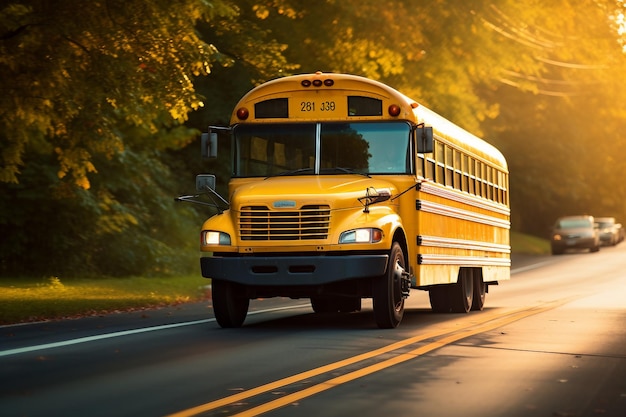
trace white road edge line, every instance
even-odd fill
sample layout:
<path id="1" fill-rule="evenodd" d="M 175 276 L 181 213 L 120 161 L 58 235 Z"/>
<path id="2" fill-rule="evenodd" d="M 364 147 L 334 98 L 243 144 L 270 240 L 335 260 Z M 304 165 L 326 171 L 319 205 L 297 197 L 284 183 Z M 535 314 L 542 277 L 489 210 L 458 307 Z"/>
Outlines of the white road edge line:
<path id="1" fill-rule="evenodd" d="M 538 268 L 540 267 L 555 262 L 552 260 L 548 260 L 550 261 L 539 262 L 541 263 L 532 264 L 527 266 L 514 269 L 511 270 L 510 273 L 513 274 L 522 272 Z"/>
<path id="2" fill-rule="evenodd" d="M 85 337 L 63 341 L 45 344 L 0 351 L 0 357 L 8 356 L 36 351 L 85 343 L 101 340 L 137 334 L 174 328 L 202 324 L 215 321 L 215 318 L 207 319 L 157 326 L 136 329 L 104 334 Z M 306 305 L 288 306 L 248 312 L 248 315 L 258 314 L 275 311 L 300 308 L 311 306 L 307 303 Z"/>

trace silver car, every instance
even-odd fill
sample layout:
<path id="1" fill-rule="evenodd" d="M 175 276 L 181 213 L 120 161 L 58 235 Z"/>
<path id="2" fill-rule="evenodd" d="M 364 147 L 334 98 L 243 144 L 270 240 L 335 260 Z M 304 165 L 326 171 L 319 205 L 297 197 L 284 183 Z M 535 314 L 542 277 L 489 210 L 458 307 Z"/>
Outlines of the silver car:
<path id="1" fill-rule="evenodd" d="M 613 246 L 619 243 L 620 236 L 619 235 L 619 230 L 616 224 L 616 221 L 614 217 L 596 217 L 595 221 L 599 230 L 600 236 L 600 241 L 602 245 L 608 245 Z"/>

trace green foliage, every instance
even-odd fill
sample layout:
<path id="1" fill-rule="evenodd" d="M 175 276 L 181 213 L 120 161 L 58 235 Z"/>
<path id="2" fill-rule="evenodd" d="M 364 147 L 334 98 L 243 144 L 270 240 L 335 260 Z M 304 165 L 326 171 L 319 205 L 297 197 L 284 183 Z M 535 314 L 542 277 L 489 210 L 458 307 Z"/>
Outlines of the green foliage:
<path id="1" fill-rule="evenodd" d="M 57 178 L 54 171 L 54 160 L 50 155 L 38 156 L 27 153 L 28 159 L 34 162 L 24 169 L 22 183 L 0 185 L 3 198 L 0 202 L 0 216 L 3 235 L 9 237 L 0 243 L 3 273 L 8 274 L 22 274 L 26 271 L 34 275 L 53 274 L 57 275 L 102 274 L 113 276 L 140 274 L 147 275 L 185 273 L 197 268 L 197 225 L 201 219 L 191 208 L 174 203 L 173 197 L 180 192 L 181 186 L 166 163 L 169 157 L 166 152 L 153 149 L 139 150 L 128 149 L 109 158 L 95 159 L 100 168 L 98 175 L 92 174 L 90 190 L 86 190 L 64 182 Z"/>
<path id="2" fill-rule="evenodd" d="M 110 157 L 124 150 L 124 139 L 120 137 L 117 127 L 120 123 L 139 127 L 155 134 L 162 126 L 157 121 L 165 121 L 170 124 L 184 121 L 188 112 L 202 105 L 192 82 L 192 76 L 210 73 L 210 64 L 219 57 L 215 47 L 199 39 L 195 31 L 196 21 L 233 15 L 234 11 L 222 1 L 204 2 L 189 0 L 168 1 L 114 0 L 90 3 L 88 8 L 79 0 L 52 2 L 42 0 L 28 1 L 17 0 L 0 7 L 0 89 L 3 93 L 0 109 L 0 143 L 2 147 L 2 164 L 0 168 L 0 182 L 17 182 L 21 167 L 29 162 L 23 159 L 27 144 L 46 142 L 58 161 L 58 178 L 70 176 L 73 183 L 85 189 L 89 188 L 88 174 L 98 172 L 93 159 L 99 155 Z"/>
<path id="3" fill-rule="evenodd" d="M 226 26 L 237 17 L 235 5 L 224 1 L 119 1 L 95 2 L 88 7 L 76 0 L 59 2 L 35 1 L 13 1 L 0 7 L 0 88 L 3 93 L 0 103 L 0 194 L 0 223 L 3 239 L 0 243 L 0 273 L 21 275 L 60 274 L 153 275 L 197 270 L 197 227 L 203 217 L 190 207 L 173 203 L 173 197 L 184 192 L 193 176 L 172 172 L 171 152 L 197 139 L 198 132 L 182 125 L 190 111 L 203 105 L 193 83 L 194 78 L 209 73 L 213 64 L 230 65 L 232 60 L 198 37 L 195 26 L 201 21 Z"/>

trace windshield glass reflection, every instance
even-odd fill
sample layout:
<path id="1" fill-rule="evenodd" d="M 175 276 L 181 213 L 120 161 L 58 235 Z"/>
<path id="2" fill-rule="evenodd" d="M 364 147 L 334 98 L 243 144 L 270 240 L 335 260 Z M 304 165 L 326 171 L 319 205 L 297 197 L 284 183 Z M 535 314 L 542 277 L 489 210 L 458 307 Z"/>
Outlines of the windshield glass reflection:
<path id="1" fill-rule="evenodd" d="M 397 174 L 409 172 L 409 152 L 410 124 L 403 122 L 358 122 L 354 123 L 319 123 L 319 140 L 317 140 L 317 125 L 313 123 L 293 124 L 266 124 L 262 125 L 244 124 L 234 127 L 235 149 L 234 174 L 241 177 L 254 176 L 333 174 L 352 172 L 365 174 L 374 173 Z M 318 142 L 320 147 L 318 164 L 316 162 L 316 146 Z"/>

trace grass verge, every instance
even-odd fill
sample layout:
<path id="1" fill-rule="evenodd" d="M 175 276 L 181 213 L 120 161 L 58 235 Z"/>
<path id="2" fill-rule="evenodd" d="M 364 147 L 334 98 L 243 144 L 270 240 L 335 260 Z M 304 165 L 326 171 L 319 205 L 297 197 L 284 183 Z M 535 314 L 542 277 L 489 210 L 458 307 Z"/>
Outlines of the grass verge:
<path id="1" fill-rule="evenodd" d="M 0 325 L 15 323 L 96 315 L 119 311 L 128 311 L 172 305 L 206 299 L 204 287 L 210 282 L 199 275 L 194 276 L 146 278 L 142 277 L 88 279 L 51 277 L 43 279 L 24 278 L 16 279 L 0 279 Z"/>
<path id="2" fill-rule="evenodd" d="M 511 248 L 513 253 L 533 255 L 550 255 L 550 241 L 534 236 L 512 231 L 510 234 L 511 244 Z"/>

